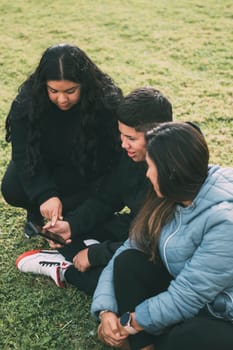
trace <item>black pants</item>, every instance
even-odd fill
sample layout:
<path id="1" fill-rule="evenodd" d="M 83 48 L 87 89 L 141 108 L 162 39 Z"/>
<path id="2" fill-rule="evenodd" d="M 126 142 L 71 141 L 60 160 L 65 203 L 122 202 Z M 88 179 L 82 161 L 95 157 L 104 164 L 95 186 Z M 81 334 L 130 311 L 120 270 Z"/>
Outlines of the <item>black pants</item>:
<path id="1" fill-rule="evenodd" d="M 71 284 L 79 290 L 90 296 L 92 296 L 95 290 L 100 275 L 104 267 L 101 266 L 93 268 L 90 269 L 85 272 L 81 272 L 76 269 L 72 264 L 71 266 L 69 266 L 65 273 L 65 278 L 68 283 Z"/>
<path id="2" fill-rule="evenodd" d="M 17 172 L 16 167 L 13 161 L 11 161 L 8 166 L 4 176 L 2 180 L 1 187 L 1 191 L 4 198 L 7 203 L 15 207 L 26 209 L 29 214 L 33 213 L 33 219 L 28 217 L 28 220 L 32 221 L 36 224 L 41 224 L 42 218 L 39 210 L 39 206 L 34 203 L 30 201 L 21 184 Z"/>
<path id="3" fill-rule="evenodd" d="M 233 350 L 233 325 L 232 323 L 210 318 L 212 317 L 203 310 L 197 316 L 176 325 L 160 336 L 153 336 L 143 331 L 129 337 L 130 346 L 132 350 L 138 350 L 150 344 L 155 344 L 156 350 Z M 136 250 L 127 250 L 120 254 L 116 259 L 114 265 L 114 280 L 115 292 L 120 314 L 129 311 L 134 311 L 136 305 L 146 299 L 167 289 L 171 278 L 159 260 L 154 264 L 148 260 L 147 256 L 141 252 Z"/>
<path id="4" fill-rule="evenodd" d="M 65 278 L 67 282 L 75 287 L 79 290 L 82 291 L 88 295 L 92 296 L 94 292 L 100 275 L 104 267 L 105 266 L 99 266 L 91 268 L 85 272 L 81 272 L 76 269 L 74 265 L 70 265 L 67 269 L 65 273 Z M 66 260 L 72 262 L 74 256 L 80 251 L 87 248 L 83 241 L 87 238 L 86 236 L 80 237 L 74 241 L 71 244 L 59 249 L 60 254 L 62 254 Z M 88 237 L 89 238 L 93 237 Z"/>
<path id="5" fill-rule="evenodd" d="M 31 201 L 28 196 L 25 192 L 20 181 L 14 161 L 11 161 L 8 166 L 1 183 L 1 191 L 4 198 L 7 203 L 13 206 L 25 209 L 27 210 L 27 220 L 29 220 L 36 224 L 43 225 L 43 219 L 40 213 L 39 207 L 38 203 Z M 59 196 L 63 206 L 63 216 L 70 211 L 73 210 L 89 197 L 92 192 L 95 191 L 95 184 L 91 185 L 87 189 L 87 186 L 81 190 L 75 190 L 71 193 L 63 189 L 58 186 Z M 64 183 L 66 180 L 64 177 Z M 75 183 L 73 187 L 75 189 Z"/>
<path id="6" fill-rule="evenodd" d="M 92 232 L 88 233 L 83 236 L 79 236 L 74 239 L 71 244 L 67 245 L 62 248 L 58 249 L 61 254 L 65 257 L 65 259 L 72 262 L 74 256 L 80 251 L 88 247 L 84 243 L 84 239 L 96 239 L 100 242 L 108 241 L 119 242 L 119 245 L 115 243 L 114 250 L 112 245 L 110 250 L 106 251 L 106 245 L 101 251 L 102 255 L 104 255 L 103 261 L 101 265 L 96 266 L 92 266 L 88 271 L 82 272 L 78 271 L 73 265 L 68 268 L 65 273 L 65 278 L 68 283 L 71 284 L 81 291 L 85 292 L 87 294 L 92 296 L 95 290 L 100 274 L 111 258 L 115 251 L 122 242 L 126 240 L 128 236 L 129 226 L 130 221 L 127 215 L 122 214 L 118 215 L 114 215 L 104 224 L 100 227 L 96 227 Z"/>

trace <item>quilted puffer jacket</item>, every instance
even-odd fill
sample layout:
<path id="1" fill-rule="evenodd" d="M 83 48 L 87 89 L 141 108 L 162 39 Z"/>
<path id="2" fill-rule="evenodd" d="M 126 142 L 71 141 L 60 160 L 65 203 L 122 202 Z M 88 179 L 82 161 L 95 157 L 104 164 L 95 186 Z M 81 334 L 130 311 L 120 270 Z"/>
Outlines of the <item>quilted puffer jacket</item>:
<path id="1" fill-rule="evenodd" d="M 159 248 L 161 257 L 168 270 L 174 278 L 166 291 L 148 299 L 137 306 L 135 310 L 137 322 L 148 332 L 154 334 L 159 334 L 168 327 L 186 319 L 192 318 L 205 306 L 214 317 L 233 321 L 233 169 L 210 165 L 208 175 L 198 194 L 191 205 L 187 207 L 177 205 L 173 219 L 163 227 L 160 237 Z M 132 240 L 128 240 L 117 251 L 103 272 L 94 295 L 91 310 L 92 314 L 97 316 L 99 311 L 107 309 L 117 313 L 117 305 L 114 293 L 113 276 L 113 265 L 115 256 L 127 249 L 137 248 Z"/>

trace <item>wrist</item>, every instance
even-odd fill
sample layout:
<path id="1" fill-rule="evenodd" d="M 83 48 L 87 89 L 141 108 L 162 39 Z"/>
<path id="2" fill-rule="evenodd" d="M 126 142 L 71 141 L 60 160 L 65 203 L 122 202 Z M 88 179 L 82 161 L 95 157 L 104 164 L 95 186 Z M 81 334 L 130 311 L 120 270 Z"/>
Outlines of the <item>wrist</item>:
<path id="1" fill-rule="evenodd" d="M 103 310 L 99 312 L 98 316 L 100 321 L 102 320 L 102 316 L 106 313 L 111 313 L 111 311 L 106 309 L 107 310 Z"/>
<path id="2" fill-rule="evenodd" d="M 136 322 L 133 316 L 134 314 L 135 313 L 125 312 L 119 319 L 120 325 L 125 329 L 128 334 L 133 335 L 139 332 L 141 330 L 136 328 Z"/>
<path id="3" fill-rule="evenodd" d="M 131 320 L 131 324 L 138 332 L 144 330 L 137 322 L 135 316 L 135 312 L 131 313 L 132 318 Z"/>

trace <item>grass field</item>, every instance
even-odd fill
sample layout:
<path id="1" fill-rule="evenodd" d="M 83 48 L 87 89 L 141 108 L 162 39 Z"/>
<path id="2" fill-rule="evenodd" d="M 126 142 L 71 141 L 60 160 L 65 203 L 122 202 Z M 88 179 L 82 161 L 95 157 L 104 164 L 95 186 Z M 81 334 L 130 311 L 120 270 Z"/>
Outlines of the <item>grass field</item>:
<path id="1" fill-rule="evenodd" d="M 3 175 L 11 153 L 10 145 L 6 144 L 4 138 L 4 122 L 12 100 L 16 93 L 18 87 L 35 67 L 43 51 L 52 44 L 62 42 L 74 43 L 84 50 L 103 70 L 110 74 L 126 93 L 136 87 L 150 85 L 158 88 L 167 95 L 173 104 L 174 116 L 176 120 L 190 120 L 199 123 L 208 141 L 211 154 L 211 162 L 218 163 L 224 166 L 233 166 L 232 152 L 233 146 L 233 6 L 232 0 L 176 0 L 75 0 L 42 0 L 38 2 L 34 0 L 1 0 L 0 5 L 0 147 L 0 177 Z M 89 313 L 90 298 L 72 288 L 59 289 L 46 277 L 21 274 L 15 269 L 15 259 L 23 251 L 37 247 L 48 247 L 40 240 L 25 240 L 22 230 L 26 214 L 22 210 L 10 207 L 0 198 L 0 349 L 35 350 L 63 350 L 106 349 L 96 339 L 96 325 Z"/>

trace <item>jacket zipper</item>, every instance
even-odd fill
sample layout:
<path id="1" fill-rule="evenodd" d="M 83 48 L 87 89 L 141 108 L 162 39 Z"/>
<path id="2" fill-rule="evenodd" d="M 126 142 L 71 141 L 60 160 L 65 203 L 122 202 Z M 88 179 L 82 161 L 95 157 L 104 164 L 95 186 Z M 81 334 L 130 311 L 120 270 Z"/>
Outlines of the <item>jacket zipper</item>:
<path id="1" fill-rule="evenodd" d="M 179 212 L 179 223 L 177 229 L 171 234 L 167 238 L 164 244 L 163 250 L 164 260 L 166 267 L 169 273 L 172 275 L 171 271 L 169 267 L 166 255 L 166 248 L 169 240 L 177 233 L 180 228 L 181 224 L 181 212 L 180 208 L 178 208 Z"/>

